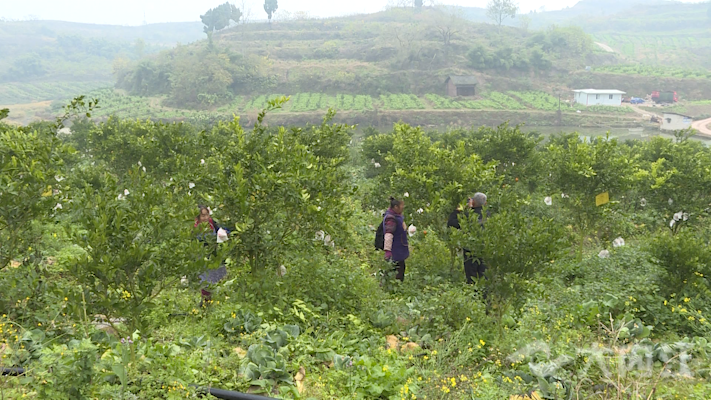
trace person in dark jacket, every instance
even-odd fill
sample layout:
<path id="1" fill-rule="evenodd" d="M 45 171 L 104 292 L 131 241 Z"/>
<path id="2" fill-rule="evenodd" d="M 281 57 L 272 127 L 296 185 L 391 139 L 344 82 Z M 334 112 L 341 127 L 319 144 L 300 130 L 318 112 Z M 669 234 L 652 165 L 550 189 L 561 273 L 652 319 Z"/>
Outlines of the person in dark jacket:
<path id="1" fill-rule="evenodd" d="M 390 207 L 386 212 L 383 222 L 385 235 L 384 236 L 384 241 L 385 259 L 393 263 L 396 274 L 396 279 L 404 282 L 405 272 L 405 261 L 409 256 L 409 247 L 407 227 L 404 221 L 403 212 L 405 206 L 404 201 L 390 197 Z"/>
<path id="2" fill-rule="evenodd" d="M 483 227 L 483 206 L 486 205 L 487 199 L 485 194 L 478 192 L 474 196 L 469 198 L 466 210 L 456 209 L 449 215 L 447 226 L 457 229 L 461 229 L 459 220 L 460 214 L 464 214 L 464 218 L 469 218 L 470 212 L 475 212 L 478 216 L 478 222 Z M 471 251 L 467 249 L 463 249 L 464 261 L 464 267 L 467 284 L 474 284 L 474 278 L 479 279 L 485 276 L 486 266 L 481 258 L 474 256 Z"/>
<path id="3" fill-rule="evenodd" d="M 220 229 L 226 229 L 218 225 L 211 217 L 209 208 L 202 205 L 198 207 L 200 211 L 195 220 L 194 229 L 202 228 L 202 232 L 198 234 L 197 238 L 207 246 L 210 246 L 212 242 L 207 240 L 208 236 L 217 236 Z M 219 268 L 211 270 L 207 270 L 199 276 L 201 280 L 201 283 L 210 284 L 214 284 L 225 278 L 227 274 L 226 267 L 223 263 Z M 202 300 L 202 305 L 206 301 L 211 300 L 211 293 L 205 288 L 201 288 Z M 216 255 L 217 250 L 216 246 L 209 256 Z"/>

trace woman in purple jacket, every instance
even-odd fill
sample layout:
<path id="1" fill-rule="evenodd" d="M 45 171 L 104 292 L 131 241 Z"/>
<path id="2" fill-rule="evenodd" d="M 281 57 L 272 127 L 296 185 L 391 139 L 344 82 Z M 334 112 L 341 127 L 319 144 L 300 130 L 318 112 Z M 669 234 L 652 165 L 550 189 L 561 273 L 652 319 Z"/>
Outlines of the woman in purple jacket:
<path id="1" fill-rule="evenodd" d="M 404 282 L 405 270 L 405 261 L 409 256 L 409 247 L 407 229 L 403 217 L 404 201 L 390 197 L 390 206 L 385 215 L 383 223 L 384 227 L 384 241 L 385 259 L 393 263 L 396 274 L 396 279 Z"/>

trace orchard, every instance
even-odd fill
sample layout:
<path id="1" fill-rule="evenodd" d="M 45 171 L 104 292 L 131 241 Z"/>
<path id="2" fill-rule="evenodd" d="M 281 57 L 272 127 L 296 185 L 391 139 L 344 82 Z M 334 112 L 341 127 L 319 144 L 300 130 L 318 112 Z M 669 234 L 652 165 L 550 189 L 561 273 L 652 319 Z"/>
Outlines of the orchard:
<path id="1" fill-rule="evenodd" d="M 16 126 L 0 123 L 0 378 L 0 398 L 77 399 L 206 398 L 212 388 L 290 399 L 706 399 L 711 391 L 711 283 L 711 150 L 681 131 L 672 139 L 621 142 L 606 135 L 586 141 L 574 133 L 542 137 L 509 125 L 433 132 L 401 123 L 386 132 L 333 123 L 334 111 L 328 111 L 320 125 L 293 127 L 268 126 L 269 114 L 280 110 L 289 99 L 281 97 L 254 102 L 264 108 L 252 129 L 243 128 L 238 119 L 217 122 L 205 129 L 186 124 L 109 118 L 101 123 L 90 120 L 96 102 L 77 97 L 56 122 Z M 383 255 L 372 243 L 391 196 L 405 201 L 404 222 L 412 226 L 405 281 L 395 280 Z M 466 212 L 459 215 L 460 229 L 447 228 L 447 216 L 479 191 L 488 195 L 482 221 Z M 553 100 L 528 91 L 494 98 L 514 109 L 525 103 L 537 108 L 551 108 Z M 477 255 L 488 267 L 484 278 L 465 284 L 462 248 Z M 199 204 L 210 210 L 210 220 L 229 233 L 229 240 L 199 233 Z M 382 102 L 400 110 L 421 108 L 420 99 L 383 94 Z M 371 109 L 371 99 L 338 95 L 333 102 L 347 109 Z M 299 97 L 293 107 L 316 110 L 324 100 L 314 93 Z M 225 278 L 206 284 L 202 275 L 224 266 Z M 433 95 L 427 99 L 443 108 L 454 106 Z M 71 120 L 71 134 L 61 129 Z"/>

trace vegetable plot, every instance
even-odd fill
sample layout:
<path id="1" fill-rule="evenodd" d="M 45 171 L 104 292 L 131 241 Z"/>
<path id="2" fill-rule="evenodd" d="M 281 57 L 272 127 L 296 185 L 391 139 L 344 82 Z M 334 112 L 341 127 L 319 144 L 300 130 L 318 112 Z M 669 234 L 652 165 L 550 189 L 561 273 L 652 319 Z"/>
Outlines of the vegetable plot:
<path id="1" fill-rule="evenodd" d="M 389 94 L 387 95 L 381 95 L 380 99 L 383 104 L 383 109 L 394 110 L 407 110 L 424 109 L 426 108 L 422 101 L 418 97 L 414 95 L 402 94 Z"/>
<path id="2" fill-rule="evenodd" d="M 547 93 L 534 91 L 518 92 L 512 91 L 507 93 L 520 99 L 530 107 L 538 110 L 551 111 L 557 111 L 559 107 L 559 99 Z M 560 105 L 561 109 L 565 108 L 569 109 L 570 107 L 566 104 L 561 102 Z"/>

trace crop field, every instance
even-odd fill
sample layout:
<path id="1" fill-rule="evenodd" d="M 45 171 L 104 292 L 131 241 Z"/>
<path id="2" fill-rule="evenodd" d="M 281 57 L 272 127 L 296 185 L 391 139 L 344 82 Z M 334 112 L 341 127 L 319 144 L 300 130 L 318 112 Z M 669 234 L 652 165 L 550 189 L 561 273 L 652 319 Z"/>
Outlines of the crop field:
<path id="1" fill-rule="evenodd" d="M 576 104 L 575 106 L 580 106 L 576 109 L 597 113 L 629 114 L 636 112 L 630 107 L 628 106 L 611 106 L 601 105 L 587 106 L 587 107 L 580 105 Z"/>
<path id="2" fill-rule="evenodd" d="M 237 113 L 242 109 L 242 105 L 245 100 L 243 96 L 235 96 L 235 98 L 228 104 L 222 106 L 217 109 L 216 112 L 221 113 Z"/>
<path id="3" fill-rule="evenodd" d="M 480 110 L 484 109 L 503 110 L 525 110 L 526 107 L 513 98 L 505 94 L 498 92 L 491 92 L 484 95 L 484 99 L 474 100 L 453 100 L 434 94 L 428 94 L 424 97 L 431 103 L 435 109 L 467 109 Z"/>
<path id="4" fill-rule="evenodd" d="M 275 95 L 263 95 L 255 97 L 248 101 L 244 108 L 244 111 L 252 111 L 259 110 L 263 109 L 267 107 L 267 103 L 269 100 L 273 100 L 284 95 L 277 94 Z"/>
<path id="5" fill-rule="evenodd" d="M 417 96 L 409 94 L 390 94 L 386 95 L 381 95 L 380 100 L 383 106 L 383 109 L 390 110 L 409 110 L 424 109 L 426 108 L 424 104 Z"/>
<path id="6" fill-rule="evenodd" d="M 700 70 L 687 70 L 679 68 L 669 67 L 662 67 L 646 65 L 615 65 L 613 66 L 604 66 L 596 68 L 595 70 L 601 72 L 606 72 L 618 74 L 648 76 L 686 78 L 711 79 L 711 73 Z"/>
<path id="7" fill-rule="evenodd" d="M 667 35 L 646 35 L 624 34 L 601 34 L 595 36 L 595 40 L 606 44 L 630 59 L 652 63 L 665 62 L 666 66 L 670 63 L 681 66 L 686 65 L 691 61 L 688 57 L 689 55 L 694 56 L 696 50 L 711 46 L 711 37 L 706 36 L 678 35 L 673 36 Z"/>
<path id="8" fill-rule="evenodd" d="M 332 95 L 320 93 L 299 93 L 288 96 L 290 100 L 274 113 L 290 113 L 323 112 L 332 107 L 338 111 L 361 112 L 372 110 L 376 107 L 383 110 L 397 111 L 420 110 L 537 110 L 554 112 L 558 110 L 558 98 L 544 92 L 529 91 L 527 92 L 491 92 L 483 94 L 477 99 L 454 99 L 431 93 L 421 97 L 411 94 L 389 94 L 374 98 L 368 95 L 354 95 L 342 94 Z M 194 110 L 173 108 L 163 105 L 163 98 L 134 96 L 126 95 L 111 88 L 106 88 L 85 93 L 88 98 L 98 98 L 100 107 L 93 112 L 93 116 L 103 118 L 114 115 L 123 118 L 147 118 L 171 120 L 208 121 L 261 110 L 267 107 L 267 102 L 285 95 L 279 94 L 251 96 L 237 96 L 229 103 L 211 110 Z M 634 112 L 628 107 L 611 107 L 599 106 L 580 109 L 589 112 L 603 114 L 626 114 Z M 67 102 L 68 98 L 54 102 L 52 108 L 55 113 Z M 561 102 L 561 107 L 564 112 L 574 112 L 578 109 Z"/>
<path id="9" fill-rule="evenodd" d="M 348 95 L 340 94 L 336 96 L 337 102 L 336 109 L 340 110 L 349 111 L 364 111 L 373 109 L 373 100 L 371 96 L 363 95 Z"/>
<path id="10" fill-rule="evenodd" d="M 186 117 L 194 113 L 194 111 L 170 109 L 159 105 L 155 105 L 149 97 L 130 96 L 119 93 L 110 88 L 106 88 L 97 91 L 89 92 L 85 97 L 99 99 L 99 107 L 92 113 L 96 117 L 106 117 L 114 115 L 126 118 L 147 118 L 149 115 L 155 118 L 170 119 L 181 118 Z M 55 109 L 60 106 L 63 106 L 66 101 L 59 101 L 54 104 Z"/>
<path id="11" fill-rule="evenodd" d="M 111 85 L 110 82 L 99 81 L 95 82 L 63 82 L 23 83 L 8 83 L 0 84 L 0 105 L 8 105 L 30 103 L 38 101 L 55 100 L 70 98 L 79 94 Z"/>
<path id="12" fill-rule="evenodd" d="M 561 109 L 571 109 L 568 105 L 559 101 L 559 99 L 549 94 L 542 92 L 532 92 L 534 91 L 518 92 L 513 91 L 507 93 L 510 95 L 521 100 L 524 103 L 533 109 L 547 111 L 558 111 L 560 103 Z"/>

